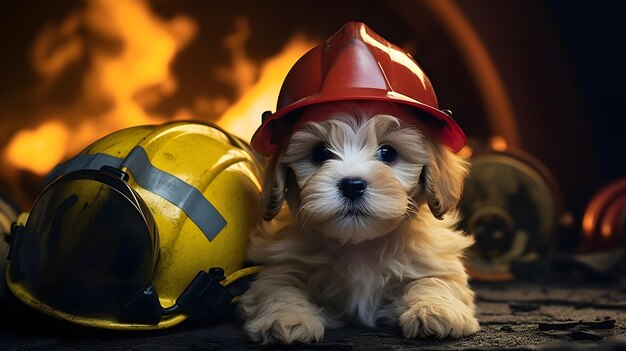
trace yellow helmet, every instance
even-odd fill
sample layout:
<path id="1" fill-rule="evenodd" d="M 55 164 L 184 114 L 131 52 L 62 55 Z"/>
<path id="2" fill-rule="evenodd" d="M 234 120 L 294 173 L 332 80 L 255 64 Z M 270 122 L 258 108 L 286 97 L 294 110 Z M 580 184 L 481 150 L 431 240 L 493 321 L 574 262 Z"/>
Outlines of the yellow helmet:
<path id="1" fill-rule="evenodd" d="M 240 295 L 256 268 L 247 266 L 245 256 L 250 232 L 262 217 L 260 210 L 260 165 L 248 145 L 215 126 L 196 122 L 174 122 L 161 125 L 131 127 L 105 136 L 68 161 L 54 169 L 48 177 L 49 183 L 36 200 L 30 213 L 21 215 L 13 228 L 10 261 L 6 273 L 8 287 L 21 301 L 42 312 L 77 324 L 112 329 L 158 329 L 173 326 L 188 318 L 218 317 L 227 314 L 236 296 Z"/>

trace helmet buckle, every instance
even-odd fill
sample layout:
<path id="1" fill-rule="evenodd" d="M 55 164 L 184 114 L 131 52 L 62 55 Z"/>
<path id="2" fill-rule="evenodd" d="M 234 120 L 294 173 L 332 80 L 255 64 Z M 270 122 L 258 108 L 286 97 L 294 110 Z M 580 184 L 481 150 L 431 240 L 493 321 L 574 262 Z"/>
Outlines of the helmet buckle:
<path id="1" fill-rule="evenodd" d="M 232 308 L 231 302 L 234 296 L 210 274 L 204 271 L 200 271 L 175 302 L 184 312 L 190 319 L 203 318 L 209 316 L 222 317 L 228 314 Z"/>

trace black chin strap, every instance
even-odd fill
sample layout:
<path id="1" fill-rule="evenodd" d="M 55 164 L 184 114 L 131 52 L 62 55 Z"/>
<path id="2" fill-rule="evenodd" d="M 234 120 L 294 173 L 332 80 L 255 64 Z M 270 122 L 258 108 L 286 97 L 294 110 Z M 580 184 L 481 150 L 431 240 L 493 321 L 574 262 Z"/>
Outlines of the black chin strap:
<path id="1" fill-rule="evenodd" d="M 152 285 L 134 295 L 117 313 L 118 319 L 123 322 L 129 323 L 158 324 L 162 317 L 183 314 L 192 319 L 219 319 L 229 314 L 233 308 L 231 301 L 234 297 L 227 288 L 220 284 L 219 278 L 204 271 L 200 271 L 178 298 L 173 306 L 165 308 L 161 307 L 156 290 Z"/>

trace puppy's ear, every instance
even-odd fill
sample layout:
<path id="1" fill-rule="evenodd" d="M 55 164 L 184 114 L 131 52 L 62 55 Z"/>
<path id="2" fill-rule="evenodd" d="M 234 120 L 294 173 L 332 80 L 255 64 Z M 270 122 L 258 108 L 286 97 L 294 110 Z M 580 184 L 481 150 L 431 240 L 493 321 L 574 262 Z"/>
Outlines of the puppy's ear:
<path id="1" fill-rule="evenodd" d="M 264 215 L 264 219 L 268 221 L 272 220 L 280 211 L 285 200 L 286 182 L 288 168 L 280 160 L 281 153 L 277 153 L 269 162 L 265 171 L 265 175 L 261 198 L 262 204 L 265 210 Z"/>
<path id="2" fill-rule="evenodd" d="M 421 176 L 427 203 L 432 213 L 439 220 L 443 219 L 444 214 L 457 205 L 462 193 L 464 181 L 469 171 L 469 163 L 462 157 L 454 154 L 446 148 L 436 143 L 432 143 L 430 155 L 430 162 L 423 169 Z"/>

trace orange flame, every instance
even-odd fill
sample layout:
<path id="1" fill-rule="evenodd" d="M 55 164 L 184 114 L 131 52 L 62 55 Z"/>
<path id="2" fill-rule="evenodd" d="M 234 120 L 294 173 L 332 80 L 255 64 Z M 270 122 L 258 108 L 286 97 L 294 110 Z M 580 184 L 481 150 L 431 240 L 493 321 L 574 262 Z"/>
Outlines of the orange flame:
<path id="1" fill-rule="evenodd" d="M 170 66 L 177 53 L 195 37 L 196 23 L 182 15 L 166 21 L 153 14 L 146 0 L 111 1 L 107 0 L 88 0 L 85 9 L 70 15 L 61 24 L 45 26 L 34 43 L 31 57 L 33 66 L 42 79 L 39 94 L 49 92 L 72 65 L 78 62 L 88 62 L 87 70 L 81 81 L 81 88 L 72 104 L 63 108 L 38 127 L 20 131 L 10 140 L 4 154 L 5 160 L 10 167 L 29 170 L 44 176 L 55 165 L 79 152 L 90 143 L 117 130 L 135 125 L 160 123 L 166 120 L 165 116 L 157 116 L 147 112 L 147 108 L 156 104 L 177 90 L 177 82 L 170 71 Z M 222 127 L 245 140 L 249 140 L 260 121 L 260 113 L 274 106 L 283 80 L 291 66 L 315 43 L 296 35 L 278 55 L 260 64 L 251 60 L 244 49 L 252 31 L 244 17 L 235 19 L 235 32 L 225 38 L 222 45 L 231 53 L 231 64 L 227 67 L 216 67 L 214 73 L 217 78 L 234 87 L 239 96 L 235 103 L 223 97 L 198 97 L 192 106 L 181 106 L 172 119 L 192 119 L 206 111 L 223 116 L 217 121 Z M 78 122 L 70 123 L 67 116 L 87 116 Z M 105 45 L 87 41 L 92 37 L 104 38 Z"/>
<path id="2" fill-rule="evenodd" d="M 65 147 L 69 138 L 69 134 L 66 128 L 62 122 L 56 120 L 52 120 L 45 123 L 33 130 L 23 130 L 16 134 L 7 147 L 5 155 L 6 159 L 17 167 L 24 169 L 29 169 L 38 174 L 44 174 L 57 164 L 57 161 L 64 157 Z"/>
<path id="3" fill-rule="evenodd" d="M 147 3 L 135 0 L 114 2 L 106 0 L 92 0 L 92 5 L 86 16 L 86 20 L 95 31 L 123 39 L 123 49 L 119 54 L 114 56 L 104 54 L 94 57 L 92 68 L 83 83 L 88 95 L 97 98 L 108 95 L 114 105 L 106 116 L 110 131 L 134 125 L 157 122 L 163 119 L 152 117 L 144 109 L 151 102 L 159 101 L 161 97 L 173 93 L 176 89 L 176 81 L 170 73 L 170 65 L 177 52 L 188 43 L 195 33 L 195 24 L 187 17 L 178 17 L 168 22 L 161 20 L 151 13 Z"/>
<path id="4" fill-rule="evenodd" d="M 253 134 L 256 129 L 260 124 L 262 112 L 266 111 L 269 107 L 274 107 L 283 81 L 289 70 L 298 59 L 305 53 L 312 48 L 315 44 L 304 38 L 296 35 L 288 42 L 280 53 L 265 62 L 262 67 L 260 77 L 256 84 L 246 91 L 244 95 L 232 106 L 224 113 L 217 123 L 225 129 L 245 140 L 249 142 Z"/>
<path id="5" fill-rule="evenodd" d="M 48 122 L 32 131 L 21 131 L 14 136 L 5 152 L 5 159 L 10 165 L 43 175 L 64 158 L 76 153 L 94 140 L 119 129 L 140 124 L 157 123 L 165 119 L 146 113 L 146 107 L 175 91 L 177 83 L 170 72 L 170 65 L 174 57 L 195 35 L 196 25 L 189 18 L 181 16 L 165 21 L 154 15 L 145 1 L 139 0 L 116 1 L 100 0 L 89 0 L 84 11 L 71 14 L 61 25 L 44 27 L 33 46 L 32 57 L 33 65 L 43 81 L 39 92 L 49 90 L 69 66 L 81 58 L 89 59 L 89 67 L 81 83 L 82 87 L 73 105 L 60 112 L 64 117 L 83 113 L 89 117 L 77 125 L 61 122 L 61 116 L 53 116 L 54 122 Z M 87 42 L 82 29 L 121 45 L 112 48 Z M 103 112 L 101 106 L 107 107 Z"/>

